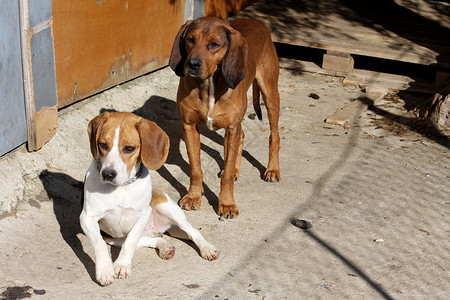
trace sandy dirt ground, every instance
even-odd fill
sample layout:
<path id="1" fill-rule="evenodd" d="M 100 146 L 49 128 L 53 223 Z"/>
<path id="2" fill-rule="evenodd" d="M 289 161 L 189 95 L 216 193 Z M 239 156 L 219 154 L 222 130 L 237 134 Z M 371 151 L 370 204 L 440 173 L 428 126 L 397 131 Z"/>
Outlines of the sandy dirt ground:
<path id="1" fill-rule="evenodd" d="M 168 67 L 116 87 L 62 110 L 56 136 L 38 152 L 28 153 L 23 146 L 0 159 L 2 212 L 9 211 L 0 221 L 0 299 L 343 299 L 445 299 L 450 293 L 450 183 L 450 156 L 448 139 L 418 132 L 408 126 L 414 122 L 405 110 L 410 99 L 408 94 L 390 94 L 377 105 L 358 116 L 347 127 L 324 124 L 324 119 L 346 104 L 363 95 L 361 87 L 341 83 L 343 78 L 282 70 L 280 76 L 281 112 L 280 121 L 282 182 L 267 183 L 259 179 L 267 163 L 269 129 L 266 114 L 261 122 L 255 119 L 251 104 L 242 125 L 246 134 L 240 179 L 235 183 L 235 198 L 240 211 L 239 218 L 220 221 L 214 210 L 219 190 L 218 174 L 223 164 L 223 131 L 211 132 L 202 127 L 202 159 L 205 193 L 200 211 L 186 212 L 188 219 L 212 243 L 222 252 L 215 262 L 203 261 L 193 244 L 175 238 L 165 237 L 177 248 L 175 257 L 167 261 L 160 259 L 154 249 L 140 249 L 135 252 L 131 277 L 115 281 L 111 286 L 101 287 L 95 281 L 93 251 L 79 224 L 84 174 L 92 159 L 86 131 L 88 121 L 106 109 L 134 112 L 158 123 L 170 135 L 171 145 L 168 161 L 161 169 L 152 173 L 153 185 L 177 200 L 187 192 L 189 181 L 188 159 L 181 135 L 181 124 L 175 108 L 178 79 Z M 292 225 L 293 218 L 309 221 L 313 227 L 306 231 Z M 111 256 L 117 257 L 119 249 L 111 248 Z"/>

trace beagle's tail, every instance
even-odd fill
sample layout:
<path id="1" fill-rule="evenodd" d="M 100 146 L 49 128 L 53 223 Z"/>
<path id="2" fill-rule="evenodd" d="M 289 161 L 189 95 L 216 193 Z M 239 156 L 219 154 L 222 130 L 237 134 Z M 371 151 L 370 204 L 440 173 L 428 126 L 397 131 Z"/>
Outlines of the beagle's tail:
<path id="1" fill-rule="evenodd" d="M 259 120 L 262 120 L 262 115 L 260 103 L 260 94 L 261 94 L 259 85 L 258 84 L 256 78 L 253 82 L 252 86 L 253 98 L 253 106 L 256 114 Z"/>

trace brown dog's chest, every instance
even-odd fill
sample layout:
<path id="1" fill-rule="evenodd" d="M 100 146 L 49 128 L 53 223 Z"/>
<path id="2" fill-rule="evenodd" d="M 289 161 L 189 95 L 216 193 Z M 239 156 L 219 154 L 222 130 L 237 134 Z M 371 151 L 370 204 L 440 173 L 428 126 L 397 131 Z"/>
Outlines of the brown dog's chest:
<path id="1" fill-rule="evenodd" d="M 246 95 L 241 88 L 233 89 L 223 88 L 221 84 L 214 83 L 212 79 L 208 79 L 205 83 L 198 85 L 190 90 L 190 93 L 186 94 L 178 103 L 180 115 L 183 122 L 188 124 L 199 123 L 203 123 L 209 130 L 216 130 L 229 127 L 240 123 L 244 115 L 246 108 Z M 186 80 L 193 80 L 189 78 L 183 78 Z"/>

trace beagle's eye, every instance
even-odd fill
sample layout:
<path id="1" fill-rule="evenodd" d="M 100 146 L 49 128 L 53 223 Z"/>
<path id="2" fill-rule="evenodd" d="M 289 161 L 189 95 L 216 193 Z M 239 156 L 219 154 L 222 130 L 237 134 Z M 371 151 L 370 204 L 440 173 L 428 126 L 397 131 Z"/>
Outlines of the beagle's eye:
<path id="1" fill-rule="evenodd" d="M 106 143 L 102 142 L 99 143 L 100 148 L 106 151 L 108 150 L 108 145 Z"/>
<path id="2" fill-rule="evenodd" d="M 192 45 L 195 44 L 195 39 L 192 37 L 188 37 L 186 40 L 188 43 Z"/>
<path id="3" fill-rule="evenodd" d="M 134 152 L 134 150 L 137 148 L 133 146 L 126 146 L 123 148 L 123 152 L 128 154 Z"/>
<path id="4" fill-rule="evenodd" d="M 221 47 L 221 45 L 215 42 L 211 42 L 208 46 L 208 49 L 213 49 Z"/>

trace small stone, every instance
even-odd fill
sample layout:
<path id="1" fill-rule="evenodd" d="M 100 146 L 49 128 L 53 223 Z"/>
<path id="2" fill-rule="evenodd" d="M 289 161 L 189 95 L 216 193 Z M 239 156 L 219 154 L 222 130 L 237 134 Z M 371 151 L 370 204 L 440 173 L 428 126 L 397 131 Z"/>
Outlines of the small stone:
<path id="1" fill-rule="evenodd" d="M 378 238 L 373 240 L 377 243 L 384 243 L 384 239 L 380 238 Z"/>
<path id="2" fill-rule="evenodd" d="M 46 294 L 46 290 L 44 289 L 34 289 L 34 290 L 33 292 L 38 295 L 42 295 Z"/>
<path id="3" fill-rule="evenodd" d="M 317 100 L 321 97 L 320 96 L 314 93 L 311 93 L 307 96 L 315 100 Z"/>
<path id="4" fill-rule="evenodd" d="M 304 230 L 307 230 L 313 227 L 311 223 L 309 221 L 297 219 L 293 219 L 291 222 L 294 226 L 298 227 Z"/>

